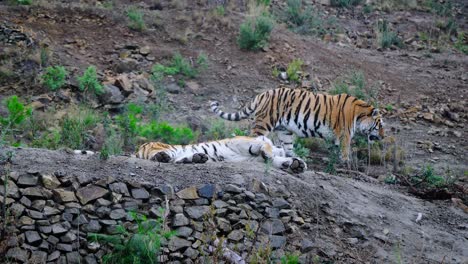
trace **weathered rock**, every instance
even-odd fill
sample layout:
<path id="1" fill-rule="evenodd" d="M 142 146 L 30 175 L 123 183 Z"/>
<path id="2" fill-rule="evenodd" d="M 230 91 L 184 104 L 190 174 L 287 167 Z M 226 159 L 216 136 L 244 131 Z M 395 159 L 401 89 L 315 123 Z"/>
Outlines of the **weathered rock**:
<path id="1" fill-rule="evenodd" d="M 53 245 L 56 245 L 60 240 L 56 237 L 52 235 L 49 235 L 48 239 L 47 237 L 47 242 L 48 242 Z"/>
<path id="2" fill-rule="evenodd" d="M 141 47 L 139 51 L 140 53 L 141 54 L 145 56 L 149 54 L 150 52 L 150 47 L 148 46 L 143 46 L 145 47 Z"/>
<path id="3" fill-rule="evenodd" d="M 285 199 L 279 198 L 275 198 L 277 199 L 274 199 L 272 203 L 273 207 L 280 209 L 287 209 L 291 208 L 291 206 Z"/>
<path id="4" fill-rule="evenodd" d="M 26 232 L 25 233 L 25 237 L 27 242 L 32 245 L 38 245 L 40 244 L 42 239 L 41 238 L 38 232 L 34 231 L 28 231 Z"/>
<path id="5" fill-rule="evenodd" d="M 175 94 L 179 94 L 182 90 L 180 86 L 175 83 L 170 83 L 166 85 L 165 88 L 166 89 L 168 93 Z"/>
<path id="6" fill-rule="evenodd" d="M 57 250 L 55 251 L 48 255 L 50 256 L 47 257 L 47 261 L 52 261 L 57 260 L 60 256 L 60 251 Z"/>
<path id="7" fill-rule="evenodd" d="M 185 226 L 189 224 L 190 222 L 188 218 L 183 214 L 181 213 L 179 213 L 175 215 L 173 219 L 172 224 L 174 227 Z"/>
<path id="8" fill-rule="evenodd" d="M 18 220 L 18 224 L 19 226 L 28 225 L 33 225 L 35 221 L 31 218 L 27 216 L 23 216 Z"/>
<path id="9" fill-rule="evenodd" d="M 213 184 L 207 184 L 198 189 L 198 193 L 200 197 L 206 198 L 210 199 L 213 198 L 216 190 L 216 186 Z"/>
<path id="10" fill-rule="evenodd" d="M 98 186 L 94 185 L 90 185 L 80 189 L 76 192 L 76 195 L 80 201 L 83 205 L 88 203 L 89 202 L 95 200 L 104 196 L 108 194 L 109 192 L 108 190 Z"/>
<path id="11" fill-rule="evenodd" d="M 97 220 L 90 220 L 88 224 L 83 226 L 83 230 L 87 232 L 97 233 L 101 230 L 101 226 Z"/>
<path id="12" fill-rule="evenodd" d="M 227 203 L 221 200 L 217 200 L 213 202 L 214 207 L 217 209 L 219 209 L 224 208 L 230 206 Z"/>
<path id="13" fill-rule="evenodd" d="M 24 174 L 20 176 L 17 182 L 17 185 L 21 187 L 29 187 L 36 186 L 38 183 L 38 176 L 33 175 L 29 174 Z"/>
<path id="14" fill-rule="evenodd" d="M 47 259 L 47 253 L 43 251 L 33 251 L 29 260 L 29 263 L 46 263 Z"/>
<path id="15" fill-rule="evenodd" d="M 42 187 L 27 187 L 29 188 L 22 189 L 20 190 L 21 194 L 27 196 L 27 197 L 36 198 L 48 199 L 52 197 L 52 192 Z"/>
<path id="16" fill-rule="evenodd" d="M 217 218 L 217 227 L 224 232 L 230 232 L 232 230 L 231 225 L 229 221 L 223 218 Z"/>
<path id="17" fill-rule="evenodd" d="M 111 210 L 109 207 L 100 207 L 96 210 L 95 211 L 96 215 L 101 218 L 107 217 L 110 214 Z"/>
<path id="18" fill-rule="evenodd" d="M 171 238 L 168 245 L 169 250 L 174 252 L 175 251 L 180 251 L 178 250 L 184 249 L 191 246 L 192 243 L 191 242 L 181 238 L 175 236 Z"/>
<path id="19" fill-rule="evenodd" d="M 66 252 L 72 252 L 73 250 L 73 246 L 70 244 L 58 243 L 60 244 L 57 244 L 56 248 L 61 251 Z"/>
<path id="20" fill-rule="evenodd" d="M 69 231 L 70 232 L 68 232 L 64 235 L 60 237 L 61 242 L 68 243 L 70 243 L 76 240 L 77 238 L 77 236 L 73 233 Z"/>
<path id="21" fill-rule="evenodd" d="M 118 220 L 126 217 L 127 215 L 126 211 L 122 209 L 114 209 L 116 210 L 112 210 L 109 216 L 110 218 L 114 220 Z"/>
<path id="22" fill-rule="evenodd" d="M 313 247 L 313 242 L 310 240 L 306 238 L 304 238 L 303 240 L 302 238 L 301 245 L 301 251 L 302 253 L 310 251 Z"/>
<path id="23" fill-rule="evenodd" d="M 129 192 L 126 184 L 122 182 L 116 182 L 109 185 L 109 189 L 113 192 L 121 194 L 125 196 L 130 196 L 130 194 Z M 99 201 L 100 200 L 108 201 L 101 198 L 97 200 Z M 102 206 L 106 206 L 108 205 L 104 205 Z M 109 203 L 110 205 L 110 202 Z"/>
<path id="24" fill-rule="evenodd" d="M 29 216 L 34 219 L 37 220 L 39 220 L 44 219 L 44 215 L 41 213 L 37 211 L 33 210 L 27 210 L 28 216 Z"/>
<path id="25" fill-rule="evenodd" d="M 224 189 L 224 191 L 237 194 L 238 193 L 242 193 L 243 189 L 239 187 L 232 184 L 227 184 Z"/>
<path id="26" fill-rule="evenodd" d="M 237 242 L 241 240 L 244 236 L 243 232 L 240 230 L 233 230 L 230 234 L 229 232 L 228 239 L 236 242 Z"/>
<path id="27" fill-rule="evenodd" d="M 49 206 L 45 206 L 43 210 L 44 215 L 47 216 L 56 215 L 61 213 L 61 211 L 55 208 Z"/>
<path id="28" fill-rule="evenodd" d="M 274 249 L 282 248 L 286 243 L 286 237 L 282 236 L 281 236 L 274 235 L 270 236 L 270 246 Z"/>
<path id="29" fill-rule="evenodd" d="M 188 199 L 186 200 L 195 199 L 201 198 L 198 195 L 196 187 L 191 187 L 184 189 L 176 193 L 177 196 L 182 199 Z"/>
<path id="30" fill-rule="evenodd" d="M 148 199 L 150 196 L 149 192 L 145 189 L 143 188 L 139 188 L 137 189 L 132 189 L 131 191 L 132 193 L 132 197 L 136 199 Z"/>
<path id="31" fill-rule="evenodd" d="M 67 232 L 69 230 L 65 228 L 64 227 L 62 224 L 59 223 L 52 225 L 52 233 L 55 234 L 62 234 Z"/>
<path id="32" fill-rule="evenodd" d="M 111 201 L 101 198 L 97 199 L 97 200 L 95 205 L 99 207 L 100 206 L 109 206 L 113 203 Z M 128 189 L 127 192 L 128 194 Z M 129 197 L 129 194 L 128 195 Z"/>
<path id="33" fill-rule="evenodd" d="M 96 261 L 95 255 L 94 257 L 91 253 L 91 255 L 87 255 L 84 259 L 84 263 L 87 264 L 98 264 L 97 259 Z"/>
<path id="34" fill-rule="evenodd" d="M 190 218 L 197 220 L 201 219 L 202 217 L 210 212 L 210 207 L 208 206 L 195 206 L 191 207 L 185 208 L 185 212 L 187 213 Z"/>
<path id="35" fill-rule="evenodd" d="M 54 197 L 57 201 L 61 203 L 70 202 L 77 202 L 77 200 L 74 192 L 70 191 L 67 191 L 63 189 L 53 189 Z"/>
<path id="36" fill-rule="evenodd" d="M 79 215 L 79 216 L 74 219 L 76 220 L 73 220 L 72 225 L 76 227 L 76 226 L 80 226 L 84 224 L 87 224 L 88 222 L 88 220 L 86 216 L 82 214 Z"/>
<path id="37" fill-rule="evenodd" d="M 81 257 L 79 253 L 79 252 L 74 251 L 76 252 L 70 252 L 66 254 L 67 262 L 67 264 L 81 264 Z"/>
<path id="38" fill-rule="evenodd" d="M 183 226 L 176 229 L 177 235 L 178 236 L 183 238 L 187 238 L 193 233 L 193 229 L 190 228 L 185 226 Z"/>
<path id="39" fill-rule="evenodd" d="M 110 84 L 105 84 L 103 87 L 104 93 L 98 97 L 100 98 L 99 99 L 102 104 L 119 104 L 123 102 L 125 98 L 118 87 L 115 86 Z"/>
<path id="40" fill-rule="evenodd" d="M 22 249 L 18 247 L 14 247 L 16 248 L 10 248 L 7 253 L 6 255 L 7 259 L 15 260 L 19 261 L 23 263 L 27 262 L 29 255 L 28 251 Z"/>
<path id="41" fill-rule="evenodd" d="M 44 187 L 51 190 L 58 188 L 61 184 L 61 183 L 54 174 L 41 174 L 41 180 Z"/>
<path id="42" fill-rule="evenodd" d="M 284 224 L 279 220 L 277 219 L 273 220 L 271 220 L 265 221 L 261 228 L 262 231 L 266 234 L 272 234 L 274 235 L 283 233 L 285 230 Z"/>
<path id="43" fill-rule="evenodd" d="M 189 258 L 192 259 L 196 259 L 198 257 L 199 253 L 198 251 L 190 247 L 186 249 L 183 254 L 184 256 Z"/>
<path id="44" fill-rule="evenodd" d="M 17 203 L 15 203 L 11 205 L 9 209 L 10 214 L 14 217 L 17 218 L 21 216 L 25 210 L 25 206 L 22 206 L 24 205 Z"/>

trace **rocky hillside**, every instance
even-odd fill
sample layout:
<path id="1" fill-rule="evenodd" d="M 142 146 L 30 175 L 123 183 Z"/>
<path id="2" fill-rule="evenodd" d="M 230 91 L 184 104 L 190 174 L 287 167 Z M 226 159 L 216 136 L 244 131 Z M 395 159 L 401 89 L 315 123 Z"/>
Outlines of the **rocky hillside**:
<path id="1" fill-rule="evenodd" d="M 466 245 L 467 233 L 466 212 L 451 201 L 427 202 L 402 194 L 399 190 L 368 179 L 342 177 L 316 172 L 307 172 L 298 177 L 273 169 L 266 169 L 255 164 L 227 164 L 181 165 L 160 164 L 126 157 L 114 157 L 103 163 L 96 155 L 85 155 L 35 149 L 17 149 L 10 173 L 9 192 L 10 218 L 19 219 L 8 225 L 8 236 L 0 245 L 7 262 L 34 263 L 56 262 L 65 263 L 97 263 L 111 248 L 103 241 L 95 242 L 90 233 L 113 234 L 118 226 L 123 226 L 129 230 L 135 230 L 135 219 L 128 215 L 127 211 L 144 212 L 151 219 L 163 219 L 168 228 L 177 231 L 175 236 L 162 241 L 162 263 L 201 263 L 203 259 L 212 260 L 210 247 L 216 248 L 216 239 L 225 241 L 220 250 L 232 250 L 242 259 L 261 254 L 261 250 L 270 249 L 272 260 L 293 253 L 298 255 L 301 263 L 392 263 L 401 261 L 407 263 L 464 263 L 468 253 Z M 220 257 L 219 264 L 226 260 Z"/>

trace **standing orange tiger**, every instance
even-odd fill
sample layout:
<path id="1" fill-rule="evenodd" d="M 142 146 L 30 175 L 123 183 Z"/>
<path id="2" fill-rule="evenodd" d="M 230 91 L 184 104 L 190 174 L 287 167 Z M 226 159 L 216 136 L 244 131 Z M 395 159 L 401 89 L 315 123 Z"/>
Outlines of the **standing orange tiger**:
<path id="1" fill-rule="evenodd" d="M 344 94 L 337 95 L 317 94 L 301 89 L 280 88 L 264 92 L 255 96 L 241 111 L 233 113 L 226 113 L 219 109 L 219 102 L 211 102 L 211 110 L 222 118 L 231 121 L 238 121 L 254 115 L 254 124 L 251 134 L 267 136 L 272 130 L 278 129 L 278 136 L 288 156 L 293 156 L 293 133 L 299 137 L 316 137 L 333 139 L 336 145 L 341 145 L 341 156 L 344 161 L 349 161 L 351 140 L 356 132 L 361 132 L 368 136 L 370 140 L 380 140 L 384 138 L 384 123 L 378 109 L 362 100 L 350 95 Z"/>

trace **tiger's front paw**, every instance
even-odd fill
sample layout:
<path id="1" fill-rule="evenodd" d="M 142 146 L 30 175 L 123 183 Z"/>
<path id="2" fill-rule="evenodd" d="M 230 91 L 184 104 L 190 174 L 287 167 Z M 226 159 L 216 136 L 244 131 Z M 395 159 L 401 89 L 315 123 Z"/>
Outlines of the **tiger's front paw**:
<path id="1" fill-rule="evenodd" d="M 171 158 L 167 153 L 163 152 L 159 152 L 155 154 L 152 159 L 153 161 L 157 161 L 163 163 L 169 163 L 171 159 Z"/>
<path id="2" fill-rule="evenodd" d="M 192 158 L 192 162 L 195 163 L 206 163 L 208 161 L 209 157 L 204 153 L 195 153 Z"/>
<path id="3" fill-rule="evenodd" d="M 292 158 L 291 162 L 286 162 L 282 165 L 284 166 L 292 172 L 295 173 L 300 173 L 304 172 L 307 168 L 307 166 L 305 162 L 301 159 L 297 158 Z"/>

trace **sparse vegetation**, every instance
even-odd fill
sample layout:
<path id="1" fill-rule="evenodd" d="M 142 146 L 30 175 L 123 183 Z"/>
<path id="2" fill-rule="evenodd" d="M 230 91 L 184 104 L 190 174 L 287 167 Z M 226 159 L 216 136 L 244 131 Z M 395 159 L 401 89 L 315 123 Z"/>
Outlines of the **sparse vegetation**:
<path id="1" fill-rule="evenodd" d="M 374 87 L 369 87 L 366 83 L 365 77 L 363 72 L 358 71 L 350 73 L 344 78 L 340 78 L 334 83 L 332 88 L 329 93 L 334 95 L 343 93 L 348 94 L 354 96 L 359 99 L 372 103 L 375 101 L 376 95 L 376 91 Z"/>
<path id="2" fill-rule="evenodd" d="M 332 141 L 328 140 L 326 140 L 326 143 L 329 154 L 325 170 L 325 172 L 332 174 L 336 174 L 336 166 L 340 159 L 340 148 L 335 145 Z"/>
<path id="3" fill-rule="evenodd" d="M 460 32 L 459 34 L 458 32 L 457 40 L 455 43 L 455 48 L 465 54 L 468 54 L 468 46 L 467 41 L 468 43 L 468 39 L 466 36 L 464 32 Z"/>
<path id="4" fill-rule="evenodd" d="M 218 5 L 214 10 L 215 15 L 222 17 L 225 15 L 225 9 L 223 5 Z"/>
<path id="5" fill-rule="evenodd" d="M 295 254 L 286 253 L 282 258 L 281 256 L 281 264 L 299 264 L 299 256 Z"/>
<path id="6" fill-rule="evenodd" d="M 16 139 L 13 135 L 16 128 L 17 128 L 28 118 L 32 115 L 32 110 L 30 107 L 26 107 L 22 102 L 21 103 L 19 99 L 16 95 L 7 98 L 2 102 L 6 108 L 7 112 L 7 117 L 0 117 L 0 146 L 4 145 L 8 142 L 12 142 Z"/>
<path id="7" fill-rule="evenodd" d="M 258 50 L 266 46 L 270 37 L 270 34 L 273 29 L 274 25 L 272 19 L 264 15 L 260 15 L 252 18 L 249 18 L 241 24 L 240 29 L 239 36 L 237 40 L 238 44 L 241 49 L 252 50 Z"/>
<path id="8" fill-rule="evenodd" d="M 31 0 L 16 0 L 16 2 L 15 0 L 16 4 L 21 5 L 31 5 L 33 1 Z"/>
<path id="9" fill-rule="evenodd" d="M 429 164 L 424 166 L 423 167 L 419 174 L 411 178 L 411 179 L 415 184 L 419 184 L 424 183 L 430 186 L 431 187 L 441 187 L 447 184 L 446 180 L 441 176 L 436 174 L 433 166 Z"/>
<path id="10" fill-rule="evenodd" d="M 146 27 L 143 14 L 142 11 L 134 7 L 132 7 L 127 10 L 127 16 L 129 20 L 129 27 L 132 29 L 139 31 L 144 31 Z"/>
<path id="11" fill-rule="evenodd" d="M 104 93 L 104 91 L 103 87 L 99 81 L 98 82 L 96 68 L 95 66 L 89 66 L 81 77 L 78 77 L 79 87 L 80 91 L 97 95 Z"/>
<path id="12" fill-rule="evenodd" d="M 183 126 L 173 127 L 169 123 L 165 122 L 154 122 L 146 124 L 141 125 L 138 129 L 139 129 L 138 134 L 150 140 L 156 140 L 161 141 L 168 144 L 183 144 L 183 145 L 191 143 L 196 139 L 197 135 L 187 126 Z"/>
<path id="13" fill-rule="evenodd" d="M 158 257 L 160 253 L 162 240 L 167 239 L 175 235 L 175 231 L 164 231 L 164 219 L 160 218 L 155 220 L 149 219 L 144 215 L 133 212 L 128 213 L 136 222 L 136 229 L 134 233 L 129 231 L 125 226 L 121 225 L 117 226 L 116 233 L 112 235 L 92 233 L 88 234 L 88 239 L 99 242 L 108 244 L 112 248 L 112 252 L 106 255 L 102 259 L 103 263 L 130 264 L 138 263 L 155 264 L 159 262 Z"/>
<path id="14" fill-rule="evenodd" d="M 293 82 L 298 82 L 300 81 L 300 77 L 299 73 L 301 72 L 304 62 L 300 59 L 295 59 L 290 63 L 288 65 L 286 73 L 287 72 L 288 79 Z"/>
<path id="15" fill-rule="evenodd" d="M 347 8 L 355 6 L 360 4 L 364 1 L 360 0 L 331 0 L 331 5 L 334 6 L 338 7 Z"/>
<path id="16" fill-rule="evenodd" d="M 304 7 L 302 0 L 287 0 L 287 8 L 284 14 L 281 15 L 283 21 L 285 21 L 289 26 L 291 30 L 297 33 L 305 35 L 324 36 L 325 34 L 334 32 L 336 28 L 335 21 L 333 18 L 326 18 L 319 12 L 314 10 L 312 6 Z"/>
<path id="17" fill-rule="evenodd" d="M 50 66 L 45 69 L 45 73 L 42 76 L 42 78 L 44 85 L 53 91 L 60 89 L 65 83 L 66 78 L 68 73 L 67 72 L 63 66 Z"/>
<path id="18" fill-rule="evenodd" d="M 307 147 L 306 146 L 305 139 L 303 138 L 296 138 L 294 143 L 294 147 L 293 150 L 296 155 L 301 158 L 305 160 L 309 157 L 310 153 L 310 149 Z"/>
<path id="19" fill-rule="evenodd" d="M 89 132 L 103 119 L 95 112 L 90 110 L 84 109 L 85 110 L 80 110 L 76 113 L 70 113 L 64 117 L 64 118 L 60 123 L 60 145 L 73 149 L 82 149 L 89 148 L 88 143 L 89 138 L 91 133 Z"/>
<path id="20" fill-rule="evenodd" d="M 152 71 L 153 75 L 157 78 L 161 79 L 161 76 L 168 75 L 175 75 L 180 74 L 186 77 L 190 78 L 194 78 L 198 75 L 201 70 L 206 70 L 208 63 L 208 58 L 204 53 L 200 53 L 196 60 L 196 64 L 194 65 L 191 64 L 190 61 L 185 58 L 179 53 L 175 53 L 169 65 L 167 66 L 158 63 L 153 66 Z"/>
<path id="21" fill-rule="evenodd" d="M 391 30 L 389 24 L 387 20 L 379 20 L 377 23 L 377 39 L 379 47 L 384 48 L 388 48 L 394 45 L 398 47 L 402 47 L 402 42 L 401 40 L 396 33 Z"/>
<path id="22" fill-rule="evenodd" d="M 426 6 L 428 7 L 430 11 L 440 16 L 444 16 L 445 17 L 450 16 L 452 15 L 453 5 L 452 1 L 450 0 L 445 1 L 433 0 L 427 0 L 426 2 Z"/>

